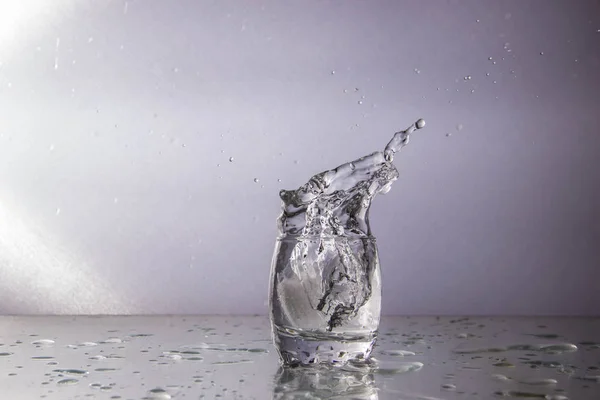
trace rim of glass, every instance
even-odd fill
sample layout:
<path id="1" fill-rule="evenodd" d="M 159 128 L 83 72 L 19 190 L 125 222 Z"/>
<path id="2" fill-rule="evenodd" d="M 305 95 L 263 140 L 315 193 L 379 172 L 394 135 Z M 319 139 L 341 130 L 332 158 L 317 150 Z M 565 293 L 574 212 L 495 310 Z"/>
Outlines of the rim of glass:
<path id="1" fill-rule="evenodd" d="M 375 236 L 369 235 L 360 236 L 360 235 L 351 236 L 343 235 L 314 235 L 292 234 L 286 234 L 284 235 L 280 235 L 276 237 L 276 241 L 293 241 L 316 240 L 337 240 L 341 239 L 348 240 L 361 240 L 376 241 Z"/>

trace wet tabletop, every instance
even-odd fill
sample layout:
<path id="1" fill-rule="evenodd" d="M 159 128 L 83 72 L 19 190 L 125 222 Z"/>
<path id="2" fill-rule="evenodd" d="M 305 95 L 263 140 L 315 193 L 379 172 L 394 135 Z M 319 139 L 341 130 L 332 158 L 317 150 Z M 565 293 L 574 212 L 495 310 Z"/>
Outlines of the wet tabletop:
<path id="1" fill-rule="evenodd" d="M 282 369 L 271 341 L 269 321 L 265 316 L 230 317 L 214 316 L 40 317 L 0 316 L 0 390 L 2 399 L 254 399 L 490 399 L 497 398 L 600 399 L 600 319 L 570 318 L 512 318 L 384 317 L 372 365 L 330 369 L 318 368 Z"/>

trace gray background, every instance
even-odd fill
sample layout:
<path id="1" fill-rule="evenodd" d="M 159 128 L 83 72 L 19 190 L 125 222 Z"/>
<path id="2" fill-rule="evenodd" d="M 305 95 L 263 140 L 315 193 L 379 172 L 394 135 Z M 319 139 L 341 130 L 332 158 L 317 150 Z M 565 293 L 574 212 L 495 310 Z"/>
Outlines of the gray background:
<path id="1" fill-rule="evenodd" d="M 428 122 L 395 161 L 402 174 L 390 193 L 375 200 L 370 219 L 378 240 L 384 278 L 384 314 L 598 314 L 600 310 L 600 37 L 600 3 L 571 1 L 144 1 L 7 0 L 0 3 L 0 313 L 265 313 L 268 276 L 279 210 L 278 189 L 298 187 L 313 174 L 384 147 L 393 133 L 422 117 Z"/>

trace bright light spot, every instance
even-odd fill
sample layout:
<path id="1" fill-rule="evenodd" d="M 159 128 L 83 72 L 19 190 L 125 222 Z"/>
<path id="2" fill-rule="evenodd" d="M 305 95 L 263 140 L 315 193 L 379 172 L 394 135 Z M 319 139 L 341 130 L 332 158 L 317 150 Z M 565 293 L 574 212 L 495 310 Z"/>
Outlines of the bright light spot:
<path id="1" fill-rule="evenodd" d="M 6 195 L 0 198 L 0 301 L 5 311 L 33 313 L 58 314 L 100 313 L 107 314 L 125 314 L 135 312 L 83 259 L 62 246 L 58 240 L 33 221 L 28 219 L 26 211 L 19 208 L 18 202 L 7 203 Z"/>
<path id="2" fill-rule="evenodd" d="M 18 45 L 29 36 L 30 37 L 34 28 L 40 28 L 55 21 L 57 17 L 63 15 L 68 8 L 74 4 L 74 0 L 55 0 L 51 1 L 43 0 L 0 0 L 0 51 L 5 51 L 12 46 Z M 19 39 L 19 35 L 23 35 L 23 39 Z"/>

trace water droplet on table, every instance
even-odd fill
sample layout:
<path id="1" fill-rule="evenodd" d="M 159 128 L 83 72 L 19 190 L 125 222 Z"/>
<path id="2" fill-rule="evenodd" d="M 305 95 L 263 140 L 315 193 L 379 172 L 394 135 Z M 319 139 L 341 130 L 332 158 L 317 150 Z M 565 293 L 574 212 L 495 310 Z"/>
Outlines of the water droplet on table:
<path id="1" fill-rule="evenodd" d="M 547 395 L 543 394 L 530 392 L 520 391 L 509 390 L 505 390 L 503 391 L 499 391 L 494 393 L 494 395 L 502 397 L 528 398 L 540 398 L 545 399 Z"/>
<path id="2" fill-rule="evenodd" d="M 415 354 L 414 352 L 402 350 L 385 350 L 380 353 L 382 354 L 392 356 L 397 356 L 401 357 L 410 356 L 414 356 Z"/>
<path id="3" fill-rule="evenodd" d="M 396 363 L 392 365 L 384 367 L 380 367 L 378 366 L 375 370 L 377 373 L 385 375 L 401 374 L 420 370 L 425 365 L 420 362 L 408 362 L 406 363 Z"/>
<path id="4" fill-rule="evenodd" d="M 542 386 L 546 386 L 555 385 L 559 382 L 558 381 L 554 379 L 545 379 L 539 378 L 541 379 L 536 379 L 520 380 L 519 383 L 529 385 Z"/>
<path id="5" fill-rule="evenodd" d="M 75 385 L 79 383 L 79 380 L 71 378 L 66 378 L 68 379 L 63 379 L 58 381 L 56 385 L 65 386 Z"/>
<path id="6" fill-rule="evenodd" d="M 152 399 L 171 399 L 171 395 L 163 389 L 161 388 L 154 388 L 156 389 L 151 389 L 149 392 L 149 397 Z"/>
<path id="7" fill-rule="evenodd" d="M 54 372 L 66 374 L 79 375 L 87 375 L 89 372 L 85 370 L 77 369 L 56 369 L 52 371 Z"/>
<path id="8" fill-rule="evenodd" d="M 31 342 L 31 344 L 36 345 L 51 345 L 55 343 L 55 341 L 51 339 L 41 339 Z"/>

